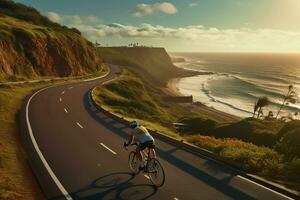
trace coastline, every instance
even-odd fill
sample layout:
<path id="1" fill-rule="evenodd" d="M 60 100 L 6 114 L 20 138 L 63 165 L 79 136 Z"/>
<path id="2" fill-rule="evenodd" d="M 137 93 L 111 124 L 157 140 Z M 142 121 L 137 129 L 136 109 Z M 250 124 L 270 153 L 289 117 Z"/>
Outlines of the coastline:
<path id="1" fill-rule="evenodd" d="M 188 103 L 182 104 L 187 107 L 186 108 L 190 110 L 198 113 L 203 114 L 210 116 L 216 120 L 222 122 L 230 122 L 239 120 L 243 119 L 241 117 L 230 114 L 220 110 L 214 109 L 216 108 L 209 107 L 203 104 L 201 104 L 201 102 L 198 104 L 194 102 L 195 103 Z M 173 78 L 168 81 L 166 85 L 166 88 L 169 93 L 170 94 L 174 96 L 184 96 L 180 91 L 178 87 L 178 84 L 181 78 L 177 77 L 178 78 Z"/>

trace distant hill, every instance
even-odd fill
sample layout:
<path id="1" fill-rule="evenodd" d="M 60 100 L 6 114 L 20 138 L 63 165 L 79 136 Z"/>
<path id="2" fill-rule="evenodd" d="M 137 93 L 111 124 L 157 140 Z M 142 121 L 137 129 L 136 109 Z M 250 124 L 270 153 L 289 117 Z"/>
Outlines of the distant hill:
<path id="1" fill-rule="evenodd" d="M 176 77 L 187 76 L 195 73 L 174 66 L 170 57 L 164 48 L 144 47 L 99 47 L 98 50 L 104 62 L 112 63 L 128 67 L 134 70 L 140 74 L 143 78 L 149 81 L 162 85 L 166 83 L 170 79 Z"/>
<path id="2" fill-rule="evenodd" d="M 78 30 L 65 27 L 51 21 L 46 17 L 42 16 L 36 9 L 8 0 L 0 0 L 0 80 L 7 80 L 23 78 L 31 78 L 37 76 L 44 76 L 48 75 L 59 76 L 68 76 L 79 75 L 94 72 L 99 68 L 101 62 L 98 54 L 92 43 L 83 38 Z"/>

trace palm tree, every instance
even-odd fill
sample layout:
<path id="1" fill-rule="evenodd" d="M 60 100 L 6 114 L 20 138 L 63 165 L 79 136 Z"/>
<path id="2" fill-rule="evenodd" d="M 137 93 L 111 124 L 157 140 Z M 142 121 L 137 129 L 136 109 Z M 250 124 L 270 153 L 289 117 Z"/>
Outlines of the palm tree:
<path id="1" fill-rule="evenodd" d="M 257 101 L 254 103 L 254 109 L 253 116 L 254 118 L 257 110 L 258 110 Z"/>
<path id="2" fill-rule="evenodd" d="M 293 104 L 297 102 L 298 95 L 295 90 L 293 86 L 294 85 L 289 85 L 288 87 L 288 91 L 284 98 L 282 103 L 277 113 L 276 118 L 277 119 L 282 109 L 285 105 L 289 103 L 293 103 Z"/>
<path id="3" fill-rule="evenodd" d="M 258 119 L 260 115 L 263 114 L 262 109 L 264 107 L 270 104 L 268 103 L 270 102 L 268 97 L 259 97 L 254 106 L 254 110 L 253 117 L 255 116 L 256 110 L 257 112 L 257 117 Z"/>

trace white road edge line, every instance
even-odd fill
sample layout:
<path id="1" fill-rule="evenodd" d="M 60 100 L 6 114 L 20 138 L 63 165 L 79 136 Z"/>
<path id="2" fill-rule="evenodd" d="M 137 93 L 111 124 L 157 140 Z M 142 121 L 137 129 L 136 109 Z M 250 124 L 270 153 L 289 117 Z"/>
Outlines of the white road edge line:
<path id="1" fill-rule="evenodd" d="M 44 165 L 49 174 L 61 192 L 67 200 L 72 200 L 72 198 L 58 179 L 49 165 L 42 153 L 37 143 L 32 130 L 29 118 L 29 105 L 33 97 L 42 91 L 54 86 L 50 86 L 50 87 L 45 88 L 38 91 L 33 94 L 29 99 L 26 105 L 26 122 L 28 127 L 28 131 L 33 145 L 37 153 Z"/>
<path id="2" fill-rule="evenodd" d="M 61 192 L 67 200 L 73 200 L 73 199 L 58 179 L 49 165 L 42 153 L 37 143 L 32 130 L 29 118 L 29 105 L 34 96 L 41 92 L 45 90 L 54 87 L 58 87 L 56 86 L 50 86 L 39 90 L 32 95 L 29 99 L 26 105 L 26 121 L 30 138 L 35 149 L 39 157 L 43 163 L 45 167 L 52 179 L 55 183 Z M 109 73 L 108 71 L 106 74 L 97 78 L 102 78 L 106 77 Z M 89 80 L 85 80 L 83 81 L 87 81 Z M 62 95 L 64 92 L 63 90 L 63 92 Z"/>
<path id="3" fill-rule="evenodd" d="M 278 195 L 290 200 L 294 200 L 294 199 L 285 195 L 275 191 L 269 188 L 264 186 L 249 179 L 239 175 L 236 176 L 242 179 L 258 186 L 265 189 Z"/>
<path id="4" fill-rule="evenodd" d="M 78 122 L 75 123 L 82 129 L 85 128 Z"/>
<path id="5" fill-rule="evenodd" d="M 148 175 L 144 174 L 144 177 L 150 180 L 150 177 Z"/>
<path id="6" fill-rule="evenodd" d="M 67 114 L 68 112 L 68 111 L 65 107 L 64 110 Z"/>
<path id="7" fill-rule="evenodd" d="M 59 101 L 62 102 L 62 98 L 59 98 Z"/>
<path id="8" fill-rule="evenodd" d="M 110 69 L 109 71 L 104 74 L 104 75 L 97 77 L 89 79 L 83 80 L 84 82 L 97 80 L 105 77 L 110 73 Z"/>
<path id="9" fill-rule="evenodd" d="M 115 155 L 117 155 L 117 153 L 116 152 L 112 150 L 102 143 L 99 144 L 102 146 Z"/>

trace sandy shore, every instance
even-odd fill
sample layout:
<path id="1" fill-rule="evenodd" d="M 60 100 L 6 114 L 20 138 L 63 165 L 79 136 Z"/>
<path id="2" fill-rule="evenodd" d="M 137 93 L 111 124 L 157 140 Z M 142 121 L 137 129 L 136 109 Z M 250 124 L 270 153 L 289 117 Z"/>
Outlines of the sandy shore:
<path id="1" fill-rule="evenodd" d="M 181 104 L 187 107 L 191 112 L 194 112 L 206 115 L 211 117 L 218 121 L 222 122 L 226 122 L 240 120 L 241 118 L 237 116 L 232 115 L 228 113 L 214 109 L 215 108 L 208 107 L 203 104 L 187 103 L 183 104 Z M 175 78 L 170 80 L 169 80 L 167 84 L 167 88 L 166 89 L 169 95 L 179 96 L 183 96 L 184 95 L 180 93 L 178 86 L 178 84 L 181 78 Z"/>

